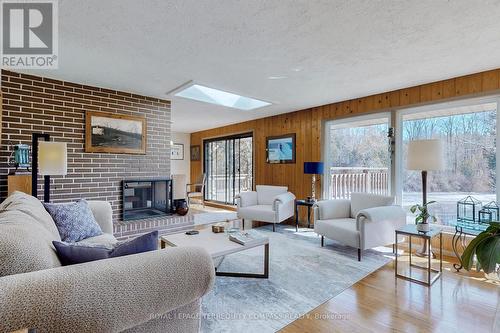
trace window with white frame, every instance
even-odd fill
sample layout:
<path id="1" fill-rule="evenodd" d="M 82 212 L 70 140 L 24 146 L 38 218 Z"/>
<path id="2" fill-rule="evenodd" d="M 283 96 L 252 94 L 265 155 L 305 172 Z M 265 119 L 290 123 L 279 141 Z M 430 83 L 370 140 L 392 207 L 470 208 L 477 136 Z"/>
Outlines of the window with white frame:
<path id="1" fill-rule="evenodd" d="M 351 192 L 361 192 L 388 195 L 390 191 L 390 168 L 391 162 L 390 157 L 388 133 L 390 125 L 390 113 L 355 117 L 346 119 L 329 121 L 325 123 L 325 142 L 324 157 L 326 175 L 323 197 L 330 199 L 337 199 L 350 198 Z"/>
<path id="2" fill-rule="evenodd" d="M 408 209 L 411 205 L 422 202 L 421 172 L 406 169 L 407 152 L 408 142 L 412 140 L 425 139 L 439 139 L 443 140 L 446 168 L 442 171 L 428 172 L 428 201 L 433 200 L 437 202 L 429 207 L 430 212 L 436 216 L 439 224 L 450 226 L 455 225 L 457 220 L 457 201 L 469 195 L 479 200 L 484 204 L 497 200 L 497 188 L 496 184 L 497 172 L 497 127 L 498 117 L 497 108 L 498 104 L 496 99 L 484 99 L 480 100 L 468 100 L 451 103 L 441 104 L 400 111 L 398 115 L 397 129 L 398 137 L 396 145 L 398 154 L 397 181 L 398 197 L 404 208 Z M 409 216 L 409 222 L 414 221 Z"/>

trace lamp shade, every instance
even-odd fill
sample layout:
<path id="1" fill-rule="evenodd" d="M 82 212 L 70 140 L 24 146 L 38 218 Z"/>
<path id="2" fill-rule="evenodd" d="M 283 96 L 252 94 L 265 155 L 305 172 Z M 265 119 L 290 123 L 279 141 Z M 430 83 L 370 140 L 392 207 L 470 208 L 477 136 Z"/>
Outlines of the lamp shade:
<path id="1" fill-rule="evenodd" d="M 304 174 L 323 174 L 324 170 L 324 163 L 322 162 L 304 162 Z"/>
<path id="2" fill-rule="evenodd" d="M 407 169 L 411 170 L 432 171 L 443 170 L 445 167 L 443 143 L 440 139 L 433 139 L 429 140 L 420 140 L 410 141 L 408 145 L 408 150 Z"/>
<path id="3" fill-rule="evenodd" d="M 67 143 L 40 141 L 38 145 L 38 170 L 40 175 L 46 175 L 50 176 L 55 175 L 67 175 Z"/>

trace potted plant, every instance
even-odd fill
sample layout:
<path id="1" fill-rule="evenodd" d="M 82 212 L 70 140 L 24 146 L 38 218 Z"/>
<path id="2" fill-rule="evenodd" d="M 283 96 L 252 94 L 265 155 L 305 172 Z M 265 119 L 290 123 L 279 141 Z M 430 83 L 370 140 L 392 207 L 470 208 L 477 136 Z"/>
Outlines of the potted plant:
<path id="1" fill-rule="evenodd" d="M 421 205 L 420 204 L 416 204 L 411 207 L 410 208 L 411 213 L 415 214 L 418 210 L 418 214 L 415 218 L 415 223 L 417 226 L 417 230 L 419 231 L 426 232 L 430 231 L 430 228 L 429 219 L 431 219 L 433 223 L 437 221 L 436 217 L 428 213 L 428 206 L 431 204 L 435 203 L 437 201 L 431 201 Z"/>
<path id="2" fill-rule="evenodd" d="M 478 271 L 482 270 L 487 274 L 497 271 L 497 265 L 500 264 L 500 222 L 490 222 L 490 226 L 484 231 L 477 235 L 469 244 L 464 251 L 461 258 L 463 267 L 469 271 L 472 267 L 474 263 L 474 257 L 477 257 L 476 270 Z"/>

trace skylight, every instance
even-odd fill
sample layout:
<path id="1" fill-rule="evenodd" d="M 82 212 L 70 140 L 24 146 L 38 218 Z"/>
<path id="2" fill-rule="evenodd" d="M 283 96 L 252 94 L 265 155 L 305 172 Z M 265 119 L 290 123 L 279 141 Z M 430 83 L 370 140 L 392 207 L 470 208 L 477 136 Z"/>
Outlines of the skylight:
<path id="1" fill-rule="evenodd" d="M 215 104 L 238 109 L 243 110 L 251 110 L 271 105 L 271 103 L 247 97 L 223 91 L 219 90 L 196 84 L 194 84 L 176 93 L 175 96 L 191 99 L 203 102 Z"/>

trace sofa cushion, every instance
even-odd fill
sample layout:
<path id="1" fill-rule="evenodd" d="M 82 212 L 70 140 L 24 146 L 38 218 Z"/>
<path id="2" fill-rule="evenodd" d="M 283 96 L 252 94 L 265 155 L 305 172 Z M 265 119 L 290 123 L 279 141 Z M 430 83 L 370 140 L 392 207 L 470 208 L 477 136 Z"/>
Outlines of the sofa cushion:
<path id="1" fill-rule="evenodd" d="M 153 231 L 153 232 L 125 241 L 116 243 L 115 245 L 82 242 L 74 243 L 70 243 L 55 241 L 53 243 L 57 251 L 57 254 L 60 260 L 63 265 L 69 265 L 76 264 L 128 255 L 157 250 L 158 246 L 158 231 Z"/>
<path id="2" fill-rule="evenodd" d="M 114 247 L 118 242 L 116 238 L 111 234 L 107 233 L 103 233 L 103 234 L 96 236 L 87 238 L 80 241 L 77 243 L 86 244 L 96 244 L 103 245 L 109 247 Z"/>
<path id="3" fill-rule="evenodd" d="M 257 185 L 256 188 L 257 193 L 258 197 L 258 204 L 261 205 L 272 205 L 276 196 L 280 194 L 288 192 L 288 188 L 284 186 L 279 186 L 261 185 Z"/>
<path id="4" fill-rule="evenodd" d="M 394 204 L 394 197 L 390 196 L 385 196 L 366 193 L 351 193 L 351 217 L 356 218 L 359 212 L 364 209 L 376 207 L 387 206 Z"/>
<path id="5" fill-rule="evenodd" d="M 269 222 L 275 222 L 276 212 L 273 210 L 271 205 L 255 205 L 257 206 L 252 206 L 239 208 L 238 215 L 240 218 L 258 221 Z"/>
<path id="6" fill-rule="evenodd" d="M 124 241 L 117 244 L 111 254 L 111 257 L 115 257 L 128 255 L 145 252 L 156 250 L 158 249 L 158 231 L 154 231 L 149 233 L 148 233 L 129 240 Z"/>
<path id="7" fill-rule="evenodd" d="M 80 200 L 76 202 L 64 204 L 55 204 L 45 203 L 43 204 L 53 219 L 59 232 L 62 241 L 67 242 L 77 242 L 87 238 L 101 235 L 102 231 L 93 214 L 88 204 L 85 200 Z"/>
<path id="8" fill-rule="evenodd" d="M 51 216 L 46 210 L 41 202 L 36 198 L 23 192 L 15 191 L 0 204 L 0 212 L 11 211 L 19 211 L 30 217 L 36 221 L 48 231 L 52 237 L 52 240 L 61 240 L 59 233 Z"/>
<path id="9" fill-rule="evenodd" d="M 58 240 L 59 236 L 54 236 L 39 220 L 34 218 L 31 213 L 27 213 L 24 208 L 20 210 L 8 210 L 0 212 L 0 276 L 10 275 L 48 269 L 61 266 L 57 256 L 52 245 L 52 240 Z"/>
<path id="10" fill-rule="evenodd" d="M 315 232 L 319 234 L 324 236 L 329 239 L 335 240 L 345 245 L 346 245 L 358 248 L 360 247 L 360 234 L 358 230 L 357 231 L 356 219 L 350 218 L 346 218 L 342 219 L 318 220 L 315 223 L 314 228 Z"/>

